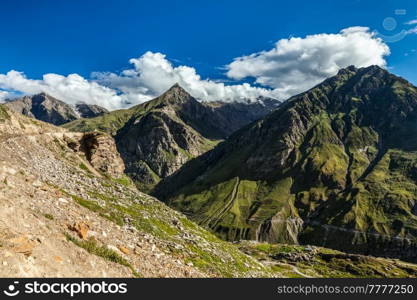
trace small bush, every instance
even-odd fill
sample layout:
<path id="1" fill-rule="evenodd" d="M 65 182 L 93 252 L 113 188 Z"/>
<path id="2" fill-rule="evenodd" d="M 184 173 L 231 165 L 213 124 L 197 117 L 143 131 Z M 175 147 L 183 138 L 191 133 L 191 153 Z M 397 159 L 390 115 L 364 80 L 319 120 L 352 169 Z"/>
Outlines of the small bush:
<path id="1" fill-rule="evenodd" d="M 90 172 L 90 171 L 87 166 L 83 163 L 80 163 L 79 166 L 79 168 L 85 171 Z"/>
<path id="2" fill-rule="evenodd" d="M 45 213 L 47 214 L 44 214 L 44 217 L 50 220 L 54 220 L 54 219 L 53 215 L 49 214 Z"/>

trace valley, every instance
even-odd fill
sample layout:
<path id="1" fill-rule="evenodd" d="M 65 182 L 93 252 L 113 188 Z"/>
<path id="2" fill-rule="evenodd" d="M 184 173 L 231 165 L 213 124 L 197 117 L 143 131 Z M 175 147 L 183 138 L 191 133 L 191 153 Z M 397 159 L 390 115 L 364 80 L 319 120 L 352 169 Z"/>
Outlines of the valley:
<path id="1" fill-rule="evenodd" d="M 79 118 L 58 127 L 36 119 L 34 115 L 22 115 L 7 106 L 0 106 L 0 183 L 1 218 L 0 235 L 1 276 L 133 277 L 416 277 L 416 256 L 415 166 L 417 89 L 404 80 L 374 66 L 366 68 L 348 67 L 316 87 L 281 104 L 267 99 L 254 103 L 200 103 L 177 84 L 155 100 L 128 109 L 109 112 L 90 118 Z"/>

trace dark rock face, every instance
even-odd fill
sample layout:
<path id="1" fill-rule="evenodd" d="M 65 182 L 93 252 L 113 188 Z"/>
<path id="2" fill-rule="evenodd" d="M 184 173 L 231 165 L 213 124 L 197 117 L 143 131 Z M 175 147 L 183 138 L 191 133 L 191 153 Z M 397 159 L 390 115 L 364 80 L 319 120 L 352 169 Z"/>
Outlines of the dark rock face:
<path id="1" fill-rule="evenodd" d="M 204 105 L 209 108 L 212 112 L 210 117 L 212 121 L 214 121 L 218 128 L 222 133 L 223 137 L 227 137 L 234 132 L 250 123 L 260 119 L 279 107 L 279 105 L 282 103 L 274 99 L 261 97 L 254 102 L 246 101 L 248 102 L 223 102 L 219 101 L 215 102 L 203 102 Z"/>
<path id="2" fill-rule="evenodd" d="M 266 117 L 238 131 L 211 151 L 187 163 L 173 175 L 165 179 L 155 188 L 153 193 L 174 207 L 190 215 L 201 224 L 212 229 L 220 236 L 228 240 L 252 239 L 274 242 L 308 243 L 352 252 L 388 256 L 417 261 L 417 218 L 415 214 L 417 191 L 416 163 L 417 157 L 417 88 L 401 78 L 397 77 L 378 67 L 372 66 L 367 68 L 348 67 L 309 91 L 291 98 Z"/>
<path id="3" fill-rule="evenodd" d="M 75 108 L 68 104 L 51 96 L 44 93 L 31 96 L 27 96 L 5 103 L 6 106 L 15 111 L 22 114 L 39 120 L 57 125 L 61 125 L 80 118 L 96 116 L 107 112 L 107 110 L 96 105 L 78 104 Z"/>

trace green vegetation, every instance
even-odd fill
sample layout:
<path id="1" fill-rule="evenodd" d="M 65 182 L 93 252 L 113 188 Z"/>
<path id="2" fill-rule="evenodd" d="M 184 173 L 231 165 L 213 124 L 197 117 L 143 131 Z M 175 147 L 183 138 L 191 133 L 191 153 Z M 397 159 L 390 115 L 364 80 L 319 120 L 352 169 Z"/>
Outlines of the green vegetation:
<path id="1" fill-rule="evenodd" d="M 54 219 L 53 215 L 46 213 L 42 215 L 44 216 L 44 217 L 50 220 L 54 220 Z"/>
<path id="2" fill-rule="evenodd" d="M 417 274 L 417 265 L 410 264 L 395 260 L 358 255 L 353 255 L 330 249 L 318 247 L 278 244 L 257 243 L 249 242 L 241 242 L 239 248 L 244 252 L 264 261 L 268 261 L 274 271 L 279 272 L 287 277 L 317 277 L 334 278 L 341 277 L 354 278 L 358 277 L 373 278 L 390 278 L 415 277 Z"/>
<path id="3" fill-rule="evenodd" d="M 94 239 L 84 240 L 80 240 L 74 237 L 67 233 L 64 233 L 67 240 L 84 249 L 88 252 L 92 254 L 103 258 L 107 260 L 127 267 L 131 270 L 134 277 L 141 277 L 130 263 L 124 258 L 114 251 L 104 246 L 98 244 Z"/>
<path id="4" fill-rule="evenodd" d="M 107 113 L 97 117 L 93 118 L 84 119 L 80 119 L 67 123 L 62 126 L 73 131 L 84 132 L 95 131 L 97 130 L 105 132 L 114 136 L 120 128 L 126 123 L 133 114 L 133 110 L 118 110 L 110 113 Z"/>
<path id="5" fill-rule="evenodd" d="M 79 168 L 85 171 L 90 173 L 91 172 L 87 166 L 83 163 L 82 162 L 79 164 Z"/>
<path id="6" fill-rule="evenodd" d="M 144 192 L 147 193 L 152 190 L 152 189 L 161 179 L 149 166 L 145 161 L 141 160 L 135 162 L 135 166 L 139 169 L 144 169 L 149 179 L 146 183 L 145 180 L 134 180 L 135 185 L 136 185 L 139 190 Z M 133 178 L 137 177 L 136 176 L 136 172 L 132 172 L 128 174 Z"/>
<path id="7" fill-rule="evenodd" d="M 169 246 L 165 250 L 171 255 L 177 256 L 192 264 L 203 271 L 217 276 L 228 277 L 243 277 L 254 272 L 264 274 L 261 276 L 272 276 L 272 271 L 239 251 L 236 246 L 223 241 L 184 217 L 181 217 L 172 222 L 173 214 L 165 205 L 154 199 L 151 204 L 146 204 L 145 200 L 127 193 L 122 198 L 116 198 L 110 193 L 104 193 L 96 191 L 89 191 L 90 200 L 63 192 L 74 199 L 80 205 L 97 213 L 101 216 L 121 226 L 127 225 L 132 226 L 141 232 L 145 232 L 171 245 L 176 245 L 176 247 Z M 193 243 L 182 237 L 185 232 L 192 235 Z M 90 245 L 82 243 L 85 247 Z M 109 185 L 108 181 L 105 185 Z M 109 189 L 113 189 L 110 185 Z"/>
<path id="8" fill-rule="evenodd" d="M 6 108 L 2 105 L 0 103 L 0 122 L 4 122 L 6 120 L 10 119 L 10 117 L 9 113 L 8 113 Z"/>
<path id="9" fill-rule="evenodd" d="M 118 183 L 127 187 L 131 185 L 132 183 L 131 179 L 127 176 L 125 175 L 123 175 L 119 178 L 113 178 L 114 181 Z"/>

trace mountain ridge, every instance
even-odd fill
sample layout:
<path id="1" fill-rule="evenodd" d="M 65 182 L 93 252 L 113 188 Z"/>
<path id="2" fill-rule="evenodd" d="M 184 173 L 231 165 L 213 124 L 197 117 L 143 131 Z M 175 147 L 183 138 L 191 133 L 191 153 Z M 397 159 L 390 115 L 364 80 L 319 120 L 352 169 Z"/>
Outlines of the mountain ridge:
<path id="1" fill-rule="evenodd" d="M 76 105 L 72 106 L 43 92 L 30 96 L 24 96 L 20 98 L 7 101 L 4 105 L 17 112 L 30 117 L 56 125 L 60 125 L 81 118 L 85 118 L 97 116 L 102 114 L 108 112 L 106 109 L 97 105 L 91 105 L 83 103 L 77 103 Z"/>
<path id="2" fill-rule="evenodd" d="M 81 131 L 102 130 L 114 136 L 120 153 L 125 161 L 127 174 L 136 181 L 141 189 L 148 191 L 163 178 L 173 173 L 191 158 L 196 157 L 211 149 L 220 141 L 224 139 L 234 131 L 268 113 L 275 108 L 278 102 L 271 100 L 265 104 L 232 104 L 216 103 L 215 107 L 199 102 L 181 87 L 177 83 L 160 96 L 148 102 L 134 106 L 130 109 L 116 111 L 96 118 L 79 120 L 63 125 L 74 131 Z"/>
<path id="3" fill-rule="evenodd" d="M 26 117 L 0 105 L 0 142 L 2 149 L 0 153 L 0 252 L 4 268 L 0 268 L 0 275 L 4 277 L 153 277 L 367 277 L 416 277 L 417 266 L 397 260 L 350 254 L 315 246 L 298 246 L 252 242 L 233 244 L 223 241 L 158 200 L 139 191 L 123 173 L 123 163 L 110 136 L 101 132 L 71 132 L 61 127 Z M 240 196 L 243 179 L 233 185 L 232 197 Z"/>
<path id="4" fill-rule="evenodd" d="M 223 238 L 231 240 L 252 239 L 271 242 L 310 243 L 351 252 L 397 257 L 415 261 L 417 257 L 413 254 L 417 244 L 415 235 L 417 224 L 413 199 L 415 185 L 414 168 L 411 162 L 417 148 L 415 123 L 417 119 L 417 89 L 406 81 L 376 66 L 356 69 L 352 65 L 308 91 L 290 98 L 276 110 L 262 119 L 241 129 L 211 151 L 188 163 L 173 175 L 165 179 L 154 189 L 153 194 L 191 217 L 200 224 L 210 228 Z M 347 238 L 343 241 L 338 240 L 337 236 L 342 231 Z M 401 176 L 402 167 L 408 172 Z M 384 181 L 376 180 L 381 175 Z"/>

